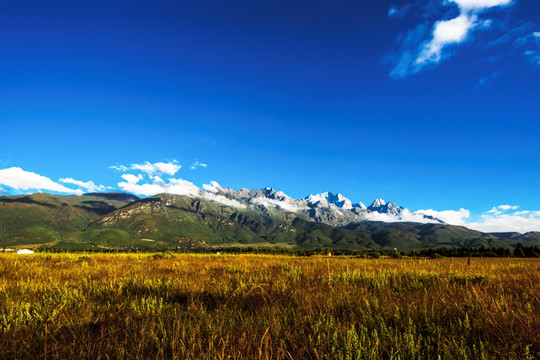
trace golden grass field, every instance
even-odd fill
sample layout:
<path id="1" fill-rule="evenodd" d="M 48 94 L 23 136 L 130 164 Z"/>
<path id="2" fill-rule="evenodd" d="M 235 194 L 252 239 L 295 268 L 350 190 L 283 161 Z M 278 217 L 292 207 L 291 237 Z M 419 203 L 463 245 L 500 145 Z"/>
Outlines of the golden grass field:
<path id="1" fill-rule="evenodd" d="M 503 258 L 489 259 L 473 259 L 469 267 L 466 259 L 369 259 L 317 256 L 305 257 L 252 255 L 128 254 L 42 254 L 30 255 L 0 254 L 0 359 L 387 359 L 540 359 L 540 260 Z"/>

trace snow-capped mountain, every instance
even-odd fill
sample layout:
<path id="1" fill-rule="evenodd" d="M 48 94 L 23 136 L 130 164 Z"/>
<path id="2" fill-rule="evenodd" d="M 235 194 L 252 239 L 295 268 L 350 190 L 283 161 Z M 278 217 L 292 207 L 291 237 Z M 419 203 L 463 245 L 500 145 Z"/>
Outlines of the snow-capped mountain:
<path id="1" fill-rule="evenodd" d="M 373 212 L 384 213 L 394 215 L 398 215 L 405 209 L 392 202 L 390 202 L 386 203 L 383 199 L 379 198 L 377 198 L 367 209 Z"/>
<path id="2" fill-rule="evenodd" d="M 367 208 L 362 202 L 354 203 L 346 197 L 339 193 L 325 192 L 318 194 L 312 194 L 302 199 L 295 199 L 282 192 L 269 187 L 258 190 L 252 190 L 245 188 L 238 190 L 233 190 L 229 188 L 222 188 L 218 183 L 214 183 L 204 187 L 208 196 L 201 197 L 228 205 L 239 203 L 242 208 L 255 207 L 267 212 L 272 211 L 283 211 L 294 213 L 311 221 L 323 223 L 334 226 L 343 226 L 353 223 L 368 220 L 391 222 L 403 221 L 444 223 L 441 220 L 403 208 L 392 202 L 387 203 L 379 197 Z"/>
<path id="3" fill-rule="evenodd" d="M 308 204 L 316 205 L 319 201 L 323 204 L 327 203 L 332 204 L 341 209 L 350 210 L 354 208 L 366 209 L 366 206 L 361 202 L 354 204 L 346 197 L 339 193 L 335 194 L 331 192 L 326 192 L 314 195 L 312 194 L 303 199 L 308 202 Z"/>

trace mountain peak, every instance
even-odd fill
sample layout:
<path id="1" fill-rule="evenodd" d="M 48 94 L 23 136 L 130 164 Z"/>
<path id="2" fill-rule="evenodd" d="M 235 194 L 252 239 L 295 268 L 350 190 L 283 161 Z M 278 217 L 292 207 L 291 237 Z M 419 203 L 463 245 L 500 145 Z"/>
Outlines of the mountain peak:
<path id="1" fill-rule="evenodd" d="M 340 193 L 324 192 L 322 193 L 313 195 L 312 193 L 304 199 L 309 203 L 313 204 L 321 202 L 327 202 L 328 204 L 332 204 L 339 208 L 349 210 L 353 208 L 352 202 Z"/>
<path id="2" fill-rule="evenodd" d="M 355 204 L 353 204 L 353 208 L 357 208 L 364 209 L 364 210 L 367 209 L 367 208 L 364 203 L 360 202 L 359 202 Z"/>
<path id="3" fill-rule="evenodd" d="M 386 203 L 382 198 L 378 197 L 378 198 L 374 200 L 375 201 L 371 204 L 370 208 L 377 208 L 386 205 Z"/>

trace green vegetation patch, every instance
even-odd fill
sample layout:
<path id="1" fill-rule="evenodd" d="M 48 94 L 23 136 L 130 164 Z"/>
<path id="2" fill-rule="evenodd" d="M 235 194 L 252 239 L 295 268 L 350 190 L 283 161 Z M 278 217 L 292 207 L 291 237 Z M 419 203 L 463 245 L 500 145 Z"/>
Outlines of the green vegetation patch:
<path id="1" fill-rule="evenodd" d="M 128 247 L 134 244 L 133 238 L 131 234 L 125 231 L 117 229 L 109 229 L 104 229 L 89 230 L 82 232 L 80 236 L 81 240 L 85 242 L 94 243 L 109 246 L 113 246 Z"/>

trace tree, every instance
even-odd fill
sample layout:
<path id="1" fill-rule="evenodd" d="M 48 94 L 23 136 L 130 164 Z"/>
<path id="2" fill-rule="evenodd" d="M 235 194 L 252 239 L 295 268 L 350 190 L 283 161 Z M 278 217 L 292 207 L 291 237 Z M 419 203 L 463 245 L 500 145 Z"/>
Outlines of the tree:
<path id="1" fill-rule="evenodd" d="M 525 257 L 525 252 L 524 254 L 523 246 L 522 244 L 518 242 L 518 243 L 515 249 L 514 248 L 513 256 L 516 257 Z"/>

